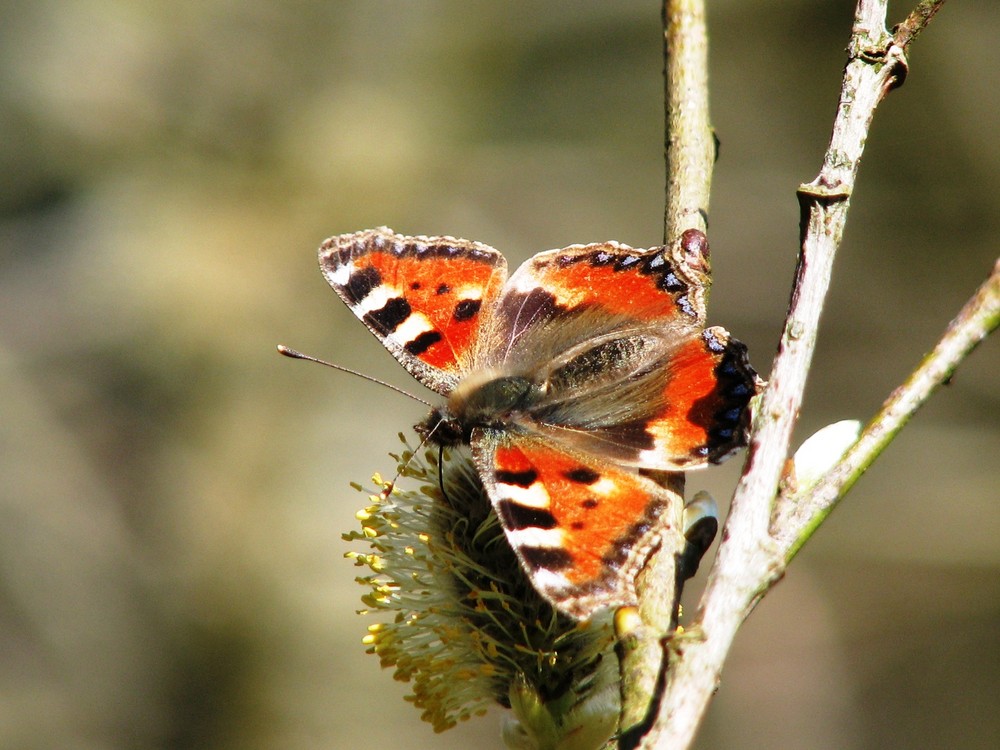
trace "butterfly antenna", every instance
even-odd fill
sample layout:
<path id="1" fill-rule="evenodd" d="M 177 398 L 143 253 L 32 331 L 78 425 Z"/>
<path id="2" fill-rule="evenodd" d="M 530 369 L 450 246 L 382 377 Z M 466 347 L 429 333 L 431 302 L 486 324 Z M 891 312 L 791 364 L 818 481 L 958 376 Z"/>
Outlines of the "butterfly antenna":
<path id="1" fill-rule="evenodd" d="M 431 403 L 387 382 L 346 367 L 329 362 L 300 352 L 283 345 L 278 345 L 277 349 L 279 353 L 290 358 L 304 360 L 314 362 L 361 378 L 380 385 L 425 405 L 429 407 L 433 406 Z"/>
<path id="2" fill-rule="evenodd" d="M 385 387 L 433 409 L 433 404 L 411 393 L 386 382 L 344 366 L 308 355 L 279 343 L 277 352 L 292 359 L 302 359 L 339 370 Z M 407 467 L 414 458 L 423 448 L 445 420 L 440 420 L 425 435 L 421 437 L 420 441 L 389 483 L 381 492 L 387 497 L 396 485 L 396 481 L 402 476 Z M 438 453 L 438 484 L 446 502 L 450 502 L 447 492 L 444 487 L 444 446 L 442 445 Z"/>
<path id="3" fill-rule="evenodd" d="M 278 345 L 277 349 L 279 353 L 290 358 L 314 362 L 361 378 L 380 385 L 427 406 L 433 408 L 431 403 L 389 383 L 365 374 L 337 364 L 308 355 L 283 345 Z M 418 452 L 426 445 L 432 435 L 443 424 L 441 420 L 423 436 L 419 443 L 407 459 L 399 468 L 393 479 L 386 485 L 381 494 L 388 496 L 392 491 L 396 482 L 404 472 Z M 439 484 L 446 501 L 448 500 L 443 481 L 443 446 L 441 446 L 438 465 Z"/>

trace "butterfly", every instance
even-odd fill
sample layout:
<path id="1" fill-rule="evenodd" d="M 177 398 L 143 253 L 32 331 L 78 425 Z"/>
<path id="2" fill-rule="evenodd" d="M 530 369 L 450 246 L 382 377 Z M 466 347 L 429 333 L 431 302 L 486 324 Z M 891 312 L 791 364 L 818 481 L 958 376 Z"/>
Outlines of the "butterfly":
<path id="1" fill-rule="evenodd" d="M 562 612 L 583 620 L 601 609 L 636 604 L 634 578 L 658 544 L 662 515 L 678 501 L 653 479 L 656 473 L 693 470 L 721 461 L 746 443 L 750 404 L 758 382 L 744 346 L 719 327 L 705 328 L 705 276 L 695 265 L 672 261 L 666 248 L 637 249 L 615 242 L 571 246 L 535 254 L 507 278 L 507 262 L 500 252 L 482 243 L 450 237 L 404 237 L 384 227 L 329 238 L 319 247 L 319 262 L 325 278 L 347 305 L 413 377 L 444 399 L 416 429 L 439 446 L 469 445 L 474 464 L 508 540 L 536 590 Z"/>

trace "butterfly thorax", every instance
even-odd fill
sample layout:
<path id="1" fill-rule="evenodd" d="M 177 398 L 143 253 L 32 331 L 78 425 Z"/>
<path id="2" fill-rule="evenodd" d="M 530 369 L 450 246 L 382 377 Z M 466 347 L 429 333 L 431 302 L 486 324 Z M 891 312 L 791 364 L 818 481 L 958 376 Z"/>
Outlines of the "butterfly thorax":
<path id="1" fill-rule="evenodd" d="M 469 375 L 461 381 L 449 395 L 445 405 L 434 410 L 416 429 L 436 444 L 449 446 L 470 442 L 472 431 L 476 428 L 508 429 L 519 421 L 542 396 L 542 389 L 527 376 L 507 374 L 494 370 L 485 370 Z"/>

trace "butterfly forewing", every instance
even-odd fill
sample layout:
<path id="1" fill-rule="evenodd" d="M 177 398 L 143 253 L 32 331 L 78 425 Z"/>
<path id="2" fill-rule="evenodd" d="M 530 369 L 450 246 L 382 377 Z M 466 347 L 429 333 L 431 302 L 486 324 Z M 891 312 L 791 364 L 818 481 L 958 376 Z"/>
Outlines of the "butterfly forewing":
<path id="1" fill-rule="evenodd" d="M 704 307 L 703 290 L 691 273 L 684 273 L 668 260 L 665 248 L 637 249 L 615 242 L 587 244 L 537 254 L 522 265 L 510 279 L 500 304 L 501 315 L 506 318 L 514 339 L 519 333 L 567 311 L 598 307 L 609 315 L 649 323 L 656 321 L 658 325 L 697 328 L 704 324 Z"/>
<path id="2" fill-rule="evenodd" d="M 447 394 L 470 367 L 471 354 L 483 317 L 492 310 L 506 277 L 506 261 L 498 251 L 480 243 L 448 237 L 404 237 L 384 228 L 331 237 L 320 247 L 319 260 L 324 276 L 346 303 L 411 374 L 431 389 Z"/>

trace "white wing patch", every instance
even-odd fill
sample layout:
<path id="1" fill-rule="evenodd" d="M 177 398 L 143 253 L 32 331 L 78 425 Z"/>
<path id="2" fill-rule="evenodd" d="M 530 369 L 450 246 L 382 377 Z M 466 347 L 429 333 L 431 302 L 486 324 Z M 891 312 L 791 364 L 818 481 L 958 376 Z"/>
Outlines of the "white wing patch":
<path id="1" fill-rule="evenodd" d="M 550 505 L 550 498 L 543 484 L 536 482 L 527 488 L 510 484 L 498 483 L 498 487 L 504 498 L 520 506 L 537 509 L 547 509 Z"/>
<path id="2" fill-rule="evenodd" d="M 535 527 L 529 527 L 523 529 L 507 530 L 508 539 L 514 547 L 554 548 L 562 548 L 564 544 L 564 531 L 558 528 L 546 529 Z"/>

